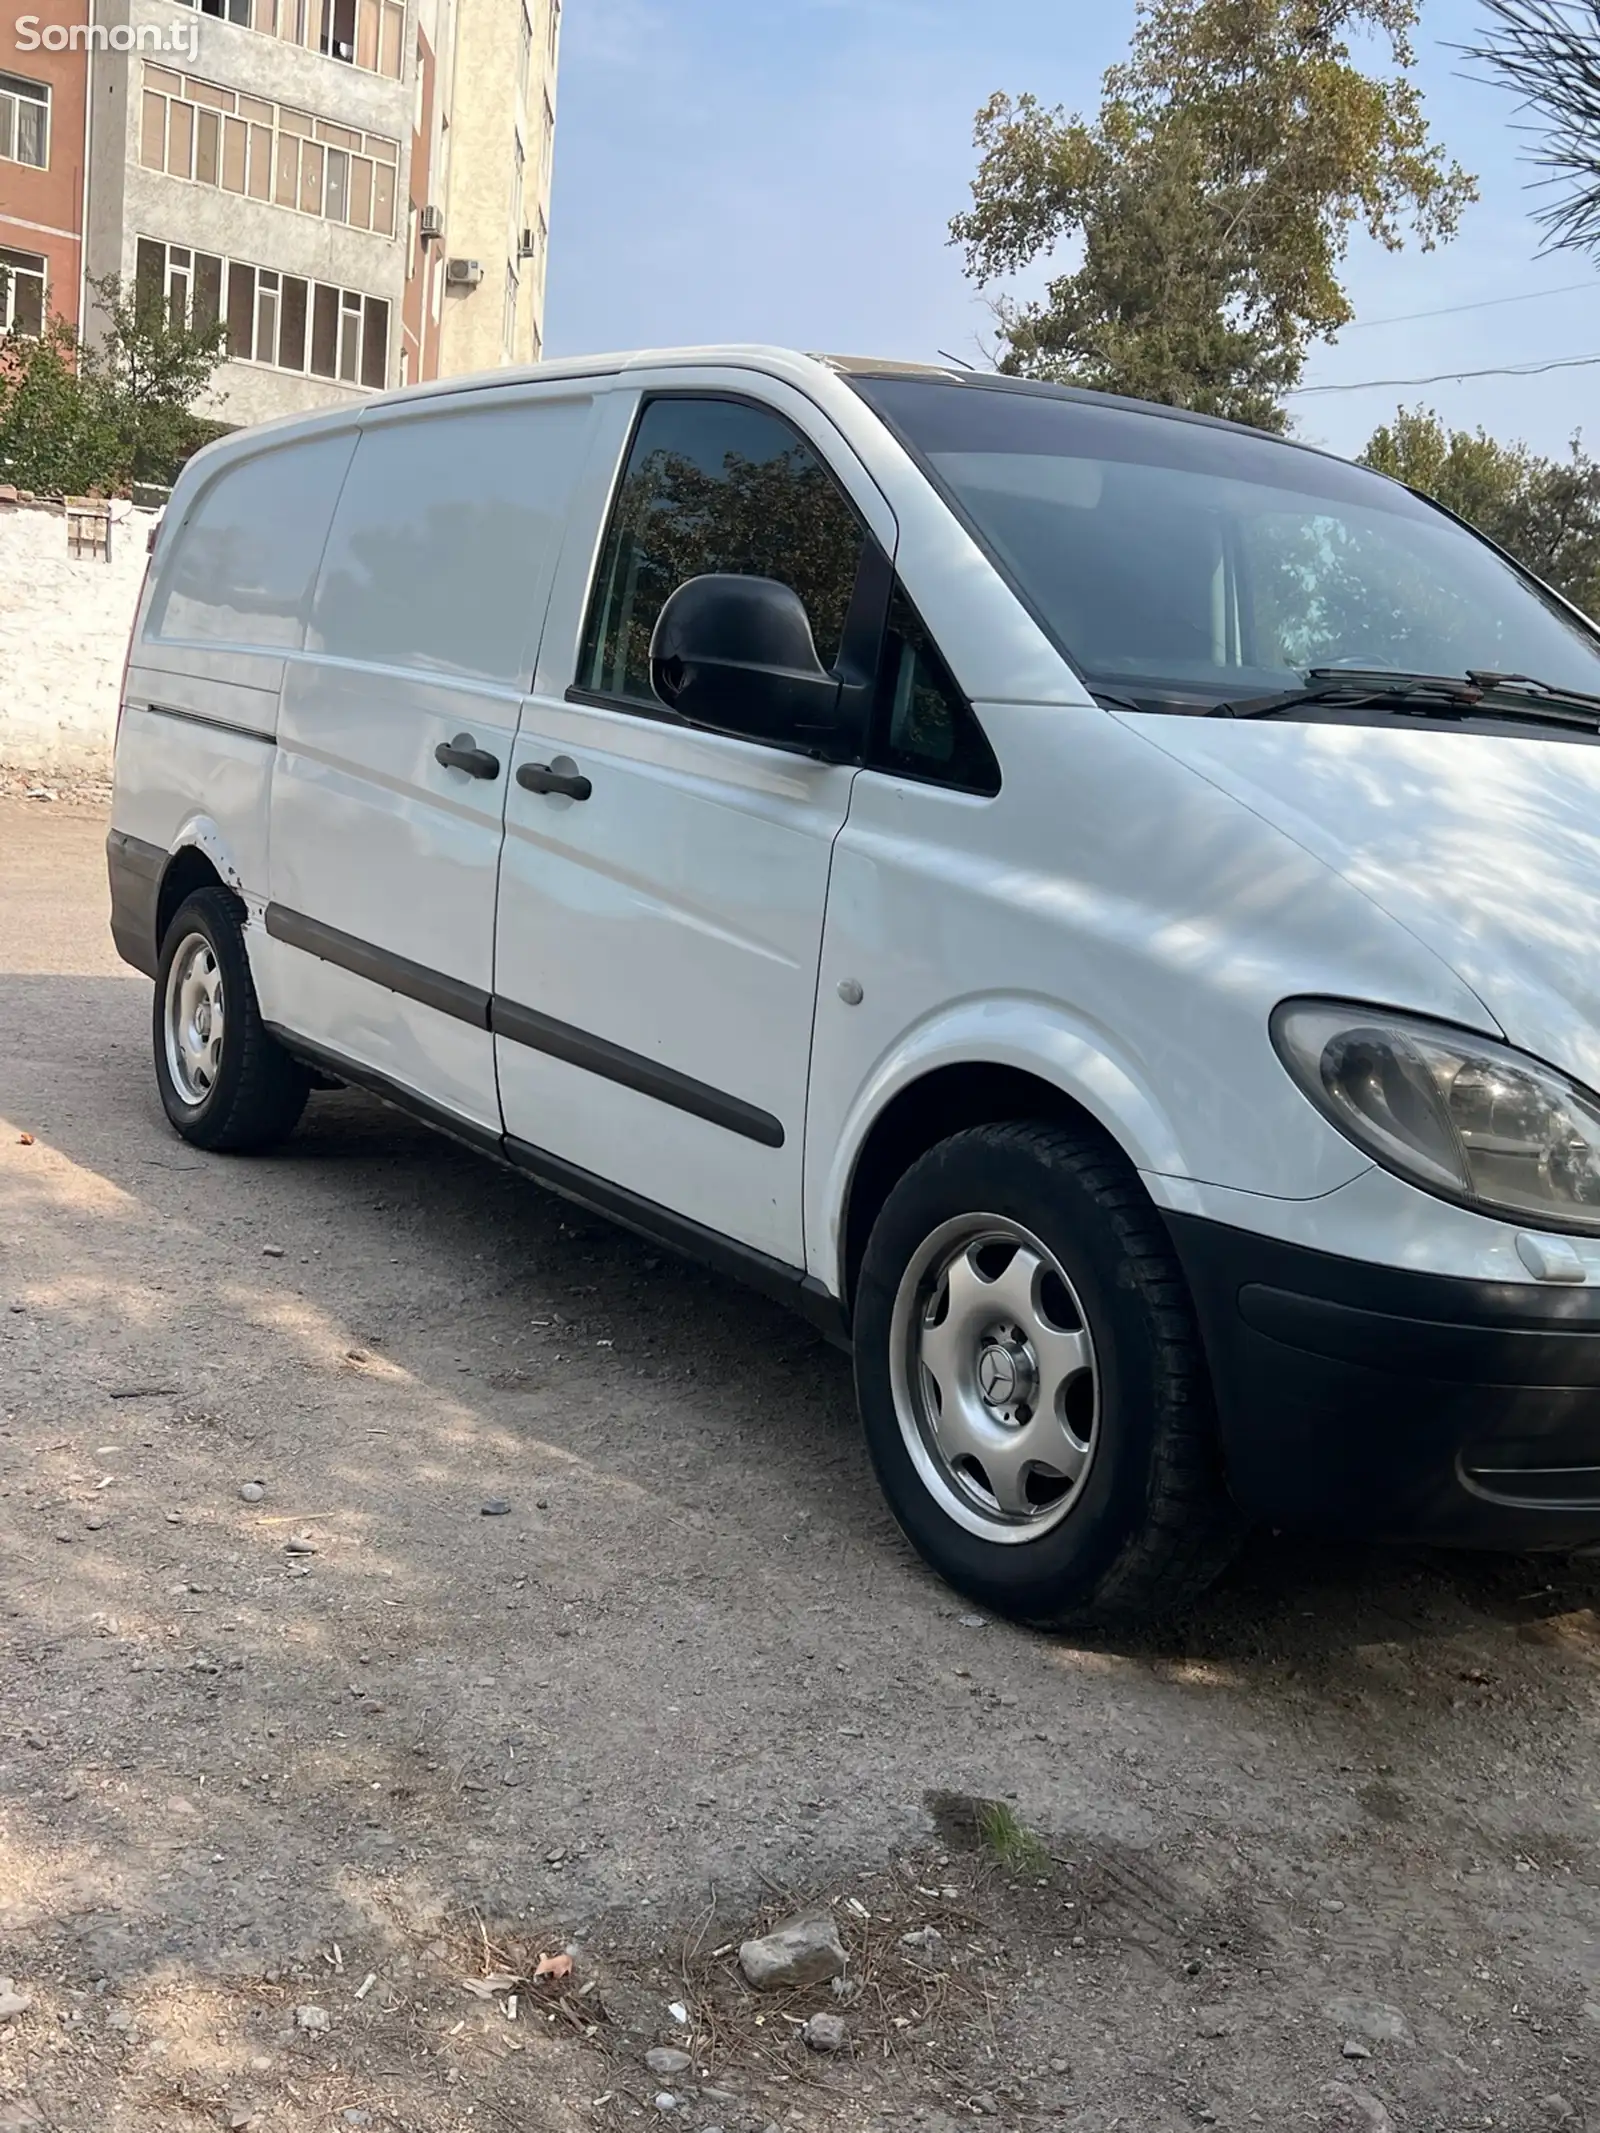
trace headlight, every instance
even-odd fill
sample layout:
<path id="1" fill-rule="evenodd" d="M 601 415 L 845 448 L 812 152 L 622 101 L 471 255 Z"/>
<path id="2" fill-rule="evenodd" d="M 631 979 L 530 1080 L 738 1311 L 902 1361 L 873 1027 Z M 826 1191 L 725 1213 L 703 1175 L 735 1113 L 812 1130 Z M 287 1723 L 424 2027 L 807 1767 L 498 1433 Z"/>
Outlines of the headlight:
<path id="1" fill-rule="evenodd" d="M 1540 1227 L 1600 1233 L 1600 1098 L 1543 1064 L 1492 1040 L 1443 1024 L 1336 1003 L 1290 1000 L 1274 1011 L 1272 1039 L 1287 1070 L 1324 1115 L 1380 1164 L 1435 1194 L 1490 1212 L 1531 1221 Z"/>

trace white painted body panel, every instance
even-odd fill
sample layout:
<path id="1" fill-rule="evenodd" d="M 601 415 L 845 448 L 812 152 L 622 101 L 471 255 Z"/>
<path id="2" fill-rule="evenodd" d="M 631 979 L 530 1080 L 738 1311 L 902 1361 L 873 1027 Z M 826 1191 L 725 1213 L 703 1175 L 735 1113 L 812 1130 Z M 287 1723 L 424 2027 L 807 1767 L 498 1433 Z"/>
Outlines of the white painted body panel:
<path id="1" fill-rule="evenodd" d="M 926 1072 L 975 1060 L 1022 1068 L 1070 1094 L 1117 1138 L 1160 1205 L 1370 1263 L 1527 1283 L 1512 1226 L 1447 1205 L 1376 1169 L 1299 1094 L 1270 1048 L 1267 1017 L 1284 996 L 1319 993 L 1384 1003 L 1506 1036 L 1600 1086 L 1600 992 L 1591 949 L 1600 927 L 1600 769 L 1594 752 L 1553 741 L 1306 724 L 1122 716 L 1099 706 L 860 396 L 824 364 L 754 348 L 614 358 L 416 389 L 369 402 L 361 426 L 434 425 L 518 395 L 590 394 L 596 410 L 588 461 L 543 502 L 565 525 L 547 574 L 500 581 L 499 598 L 526 600 L 521 676 L 446 674 L 372 656 L 376 637 L 409 644 L 414 615 L 369 609 L 367 652 L 341 657 L 292 613 L 236 642 L 139 650 L 138 693 L 277 734 L 279 749 L 130 711 L 119 750 L 115 825 L 167 848 L 206 836 L 258 911 L 264 896 L 686 1074 L 779 1117 L 785 1144 L 775 1151 L 582 1069 L 477 1030 L 249 930 L 252 960 L 268 1015 L 446 1105 L 839 1287 L 841 1222 L 857 1154 L 884 1106 Z M 608 500 L 639 393 L 652 383 L 744 392 L 798 420 L 868 516 L 990 738 L 1003 778 L 993 800 L 798 758 L 565 699 Z M 181 481 L 156 555 L 159 575 L 212 478 L 261 442 L 238 438 L 203 453 Z M 432 747 L 463 727 L 505 758 L 501 780 L 486 787 L 436 770 Z M 516 763 L 569 755 L 595 786 L 584 804 L 515 788 Z M 349 433 L 345 422 L 284 425 L 270 444 Z M 1600 1279 L 1600 1243 L 1576 1241 L 1590 1279 Z M 419 539 L 447 542 L 420 499 Z"/>
<path id="2" fill-rule="evenodd" d="M 486 994 L 493 983 L 495 913 L 504 811 L 525 677 L 532 669 L 573 483 L 583 459 L 592 416 L 591 397 L 520 389 L 422 418 L 412 409 L 380 411 L 366 424 L 328 535 L 303 653 L 291 655 L 283 688 L 272 802 L 271 900 L 280 906 Z M 495 1133 L 501 1128 L 493 1042 L 488 1029 L 277 941 L 261 978 L 284 1025 Z M 499 775 L 483 780 L 437 763 L 435 749 L 463 734 L 499 760 Z"/>
<path id="3" fill-rule="evenodd" d="M 529 705 L 516 760 L 571 759 L 594 783 L 589 801 L 514 791 L 509 805 L 496 992 L 773 1115 L 783 1127 L 783 1146 L 773 1148 L 518 1042 L 497 1041 L 506 1131 L 791 1265 L 803 1259 L 801 1190 L 807 1072 L 831 850 L 847 806 L 853 771 L 592 707 Z"/>
<path id="4" fill-rule="evenodd" d="M 434 747 L 464 731 L 506 763 L 516 733 L 516 692 L 425 682 L 414 674 L 296 661 L 284 687 L 272 797 L 271 902 L 486 992 L 492 971 L 495 893 L 505 786 L 440 768 Z M 439 1010 L 277 941 L 258 979 L 268 1017 L 490 1128 L 500 1124 L 491 1038 Z"/>
<path id="5" fill-rule="evenodd" d="M 710 366 L 630 379 L 609 396 L 584 497 L 589 516 L 574 528 L 516 750 L 517 762 L 569 758 L 593 783 L 587 802 L 509 788 L 495 982 L 497 993 L 768 1113 L 782 1125 L 783 1146 L 771 1147 L 625 1085 L 506 1038 L 496 1044 L 506 1130 L 513 1135 L 790 1265 L 804 1260 L 801 1190 L 808 1065 L 830 855 L 848 805 L 853 770 L 564 697 L 574 674 L 592 564 L 605 507 L 643 385 L 749 393 L 749 376 Z M 769 382 L 761 397 L 792 420 L 829 461 L 883 545 L 893 552 L 895 520 L 847 440 L 797 391 Z"/>
<path id="6" fill-rule="evenodd" d="M 1478 1000 L 1439 958 L 1299 845 L 1097 707 L 985 705 L 979 711 L 1002 767 L 1002 791 L 990 801 L 863 771 L 834 857 L 812 1079 L 807 1197 L 812 1274 L 838 1281 L 839 1219 L 859 1148 L 885 1101 L 932 1068 L 976 1060 L 1036 1072 L 1085 1106 L 1144 1171 L 1228 1185 L 1241 1194 L 1309 1202 L 1356 1178 L 1368 1161 L 1297 1093 L 1271 1049 L 1270 1010 L 1293 991 L 1392 999 L 1450 1020 L 1487 1026 Z M 852 978 L 865 989 L 860 1006 L 845 1006 L 836 988 Z"/>
<path id="7" fill-rule="evenodd" d="M 1600 1090 L 1600 751 L 1537 732 L 1519 738 L 1468 731 L 1439 733 L 1316 723 L 1248 723 L 1233 732 L 1210 720 L 1130 719 L 1157 747 L 1239 796 L 1435 950 L 1476 993 L 1505 1037 Z"/>

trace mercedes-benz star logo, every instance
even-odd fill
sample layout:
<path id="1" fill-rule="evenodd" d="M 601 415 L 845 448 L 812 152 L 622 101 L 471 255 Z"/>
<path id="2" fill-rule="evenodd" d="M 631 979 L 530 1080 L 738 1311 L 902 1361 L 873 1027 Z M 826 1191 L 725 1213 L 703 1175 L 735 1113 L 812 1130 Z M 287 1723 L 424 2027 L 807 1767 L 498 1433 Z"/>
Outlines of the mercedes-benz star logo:
<path id="1" fill-rule="evenodd" d="M 977 1368 L 978 1387 L 985 1402 L 992 1407 L 1004 1405 L 1011 1400 L 1016 1391 L 1017 1375 L 1015 1362 L 1005 1349 L 997 1345 L 988 1345 L 980 1355 Z"/>

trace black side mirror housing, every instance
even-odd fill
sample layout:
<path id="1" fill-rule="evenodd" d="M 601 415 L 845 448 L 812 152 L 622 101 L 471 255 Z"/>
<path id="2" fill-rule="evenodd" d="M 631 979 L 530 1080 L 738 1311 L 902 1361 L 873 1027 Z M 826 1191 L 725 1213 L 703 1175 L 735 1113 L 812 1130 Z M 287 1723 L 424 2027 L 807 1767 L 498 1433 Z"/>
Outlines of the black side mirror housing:
<path id="1" fill-rule="evenodd" d="M 689 725 L 826 757 L 837 754 L 846 743 L 841 679 L 822 668 L 804 605 L 793 589 L 773 579 L 721 573 L 690 578 L 673 592 L 658 615 L 650 647 L 650 681 L 659 700 Z"/>

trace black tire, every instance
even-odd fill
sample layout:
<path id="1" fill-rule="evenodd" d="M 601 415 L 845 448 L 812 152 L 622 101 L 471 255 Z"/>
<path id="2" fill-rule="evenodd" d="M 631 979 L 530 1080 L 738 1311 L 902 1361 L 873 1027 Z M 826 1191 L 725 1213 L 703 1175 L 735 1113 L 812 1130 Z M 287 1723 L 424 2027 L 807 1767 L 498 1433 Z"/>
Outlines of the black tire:
<path id="1" fill-rule="evenodd" d="M 1227 1564 L 1243 1528 L 1225 1489 L 1210 1382 L 1187 1286 L 1159 1216 L 1125 1158 L 1099 1131 L 1025 1121 L 982 1126 L 954 1135 L 923 1156 L 896 1185 L 877 1218 L 864 1256 L 854 1312 L 855 1375 L 869 1450 L 887 1500 L 911 1543 L 945 1580 L 993 1612 L 1044 1628 L 1118 1628 L 1174 1611 L 1196 1597 Z M 981 1537 L 953 1517 L 917 1468 L 897 1408 L 892 1355 L 895 1297 L 926 1242 L 944 1225 L 979 1213 L 1020 1225 L 1052 1253 L 1075 1289 L 1098 1369 L 1098 1417 L 1087 1471 L 1060 1523 L 1035 1537 L 1011 1541 Z"/>
<path id="2" fill-rule="evenodd" d="M 189 896 L 174 915 L 163 940 L 154 991 L 153 1044 L 157 1081 L 165 1113 L 179 1134 L 195 1146 L 217 1152 L 259 1152 L 279 1143 L 295 1128 L 311 1085 L 308 1073 L 269 1033 L 263 1023 L 246 952 L 238 903 L 226 890 L 210 886 Z M 225 1006 L 222 1038 L 212 1080 L 199 1101 L 192 1101 L 175 1081 L 166 1041 L 169 976 L 180 950 L 195 935 L 203 937 L 215 962 Z"/>

